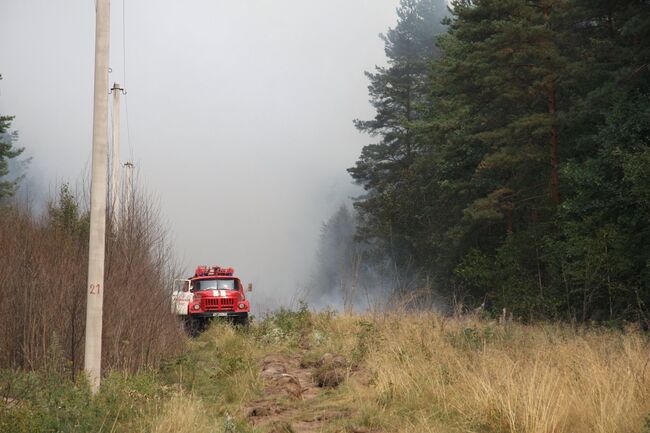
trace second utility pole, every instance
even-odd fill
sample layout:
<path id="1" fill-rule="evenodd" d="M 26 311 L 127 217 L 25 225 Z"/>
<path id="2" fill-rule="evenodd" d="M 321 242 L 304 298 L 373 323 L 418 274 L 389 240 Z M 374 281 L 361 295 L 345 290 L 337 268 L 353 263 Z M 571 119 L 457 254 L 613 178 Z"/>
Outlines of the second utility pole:
<path id="1" fill-rule="evenodd" d="M 90 382 L 92 392 L 96 394 L 99 390 L 101 374 L 102 326 L 104 283 L 105 237 L 107 189 L 108 113 L 109 28 L 110 0 L 96 0 L 96 30 L 93 128 L 92 151 L 90 225 L 86 323 L 84 369 Z"/>
<path id="2" fill-rule="evenodd" d="M 134 164 L 130 162 L 126 162 L 124 165 L 125 170 L 124 189 L 123 197 L 124 199 L 124 204 L 123 209 L 124 215 L 123 220 L 125 225 L 129 225 L 132 224 L 131 219 L 133 216 L 131 211 L 133 198 L 133 172 Z"/>
<path id="3" fill-rule="evenodd" d="M 120 93 L 124 90 L 115 82 L 111 90 L 113 95 L 112 124 L 112 145 L 111 168 L 111 213 L 113 230 L 116 230 L 120 221 L 120 207 L 121 203 L 120 190 L 120 169 L 121 171 L 120 157 Z"/>

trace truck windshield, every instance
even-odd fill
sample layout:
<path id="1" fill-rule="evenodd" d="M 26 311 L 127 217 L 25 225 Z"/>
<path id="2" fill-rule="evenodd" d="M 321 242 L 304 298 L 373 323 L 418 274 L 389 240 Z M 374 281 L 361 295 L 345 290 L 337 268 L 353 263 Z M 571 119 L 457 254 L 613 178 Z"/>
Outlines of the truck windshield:
<path id="1" fill-rule="evenodd" d="M 203 280 L 195 281 L 193 285 L 193 291 L 216 290 L 236 290 L 236 285 L 234 279 L 221 279 L 217 280 Z"/>

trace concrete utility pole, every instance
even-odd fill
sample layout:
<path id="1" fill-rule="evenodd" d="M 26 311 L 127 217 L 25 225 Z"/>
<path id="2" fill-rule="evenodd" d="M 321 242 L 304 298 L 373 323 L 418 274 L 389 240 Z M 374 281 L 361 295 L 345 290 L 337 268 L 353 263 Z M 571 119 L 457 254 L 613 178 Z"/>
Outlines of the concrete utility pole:
<path id="1" fill-rule="evenodd" d="M 120 205 L 120 171 L 121 167 L 120 160 L 120 95 L 123 90 L 118 83 L 114 83 L 111 91 L 113 95 L 112 124 L 112 145 L 111 168 L 111 213 L 113 226 L 114 230 L 119 225 Z"/>
<path id="2" fill-rule="evenodd" d="M 94 102 L 93 125 L 90 230 L 85 346 L 84 369 L 89 379 L 92 392 L 97 393 L 99 389 L 101 374 L 102 328 L 105 252 L 106 205 L 107 195 L 108 121 L 109 30 L 110 0 L 96 0 L 96 35 L 95 58 Z"/>
<path id="3" fill-rule="evenodd" d="M 125 221 L 129 221 L 130 219 L 133 194 L 133 185 L 132 174 L 134 166 L 131 162 L 127 162 L 124 164 L 125 170 L 124 197 L 124 203 Z"/>

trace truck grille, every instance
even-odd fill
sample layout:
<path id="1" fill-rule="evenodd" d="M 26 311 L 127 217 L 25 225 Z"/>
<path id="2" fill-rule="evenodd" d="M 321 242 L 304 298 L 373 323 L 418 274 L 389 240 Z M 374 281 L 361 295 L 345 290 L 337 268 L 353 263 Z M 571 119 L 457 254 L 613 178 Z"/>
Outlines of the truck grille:
<path id="1" fill-rule="evenodd" d="M 235 299 L 231 298 L 203 298 L 203 309 L 206 311 L 233 311 L 235 306 Z"/>

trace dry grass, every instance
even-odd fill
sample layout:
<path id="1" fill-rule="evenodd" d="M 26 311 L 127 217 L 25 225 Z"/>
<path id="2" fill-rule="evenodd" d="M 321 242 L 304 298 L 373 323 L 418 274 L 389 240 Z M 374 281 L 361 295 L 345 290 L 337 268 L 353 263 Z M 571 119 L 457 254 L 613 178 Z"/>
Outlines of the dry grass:
<path id="1" fill-rule="evenodd" d="M 357 422 L 395 432 L 439 432 L 583 433 L 640 433 L 650 409 L 650 352 L 648 336 L 604 330 L 582 330 L 560 325 L 543 325 L 527 326 L 515 324 L 504 326 L 472 320 L 448 320 L 432 314 L 408 315 L 394 314 L 368 317 L 343 317 L 320 322 L 326 335 L 323 350 L 336 350 L 353 358 L 364 355 L 360 365 L 370 370 L 374 376 L 374 385 L 366 387 L 352 385 L 341 391 L 355 395 L 355 404 L 362 409 L 362 416 Z"/>
<path id="2" fill-rule="evenodd" d="M 191 433 L 213 431 L 215 430 L 214 422 L 207 416 L 208 410 L 201 400 L 192 395 L 179 393 L 167 400 L 159 412 L 157 412 L 153 418 L 149 420 L 151 424 L 144 427 L 142 431 L 154 433 Z"/>
<path id="3" fill-rule="evenodd" d="M 288 357 L 301 357 L 306 365 L 324 353 L 339 354 L 346 358 L 347 377 L 338 387 L 325 389 L 314 399 L 296 402 L 288 420 L 296 432 L 317 414 L 346 413 L 345 417 L 328 419 L 322 432 L 536 433 L 648 433 L 644 420 L 650 413 L 650 340 L 646 333 L 577 328 L 559 324 L 522 325 L 513 323 L 505 325 L 470 319 L 449 319 L 433 314 L 336 315 L 329 313 L 310 314 L 304 311 L 297 313 L 282 312 L 269 319 L 242 330 L 218 323 L 198 338 L 191 341 L 185 354 L 159 371 L 160 386 L 176 392 L 160 392 L 161 399 L 149 399 L 135 422 L 120 421 L 116 431 L 137 431 L 157 433 L 194 431 L 239 432 L 271 432 L 273 425 L 252 427 L 248 422 L 246 407 L 264 394 L 260 361 L 266 354 L 279 352 Z M 134 389 L 142 388 L 134 378 Z M 148 387 L 155 389 L 158 385 L 152 382 Z"/>

